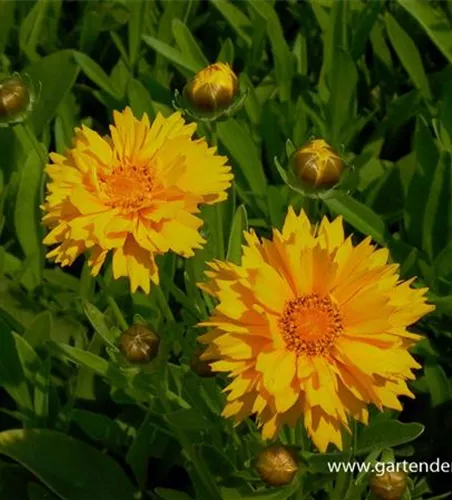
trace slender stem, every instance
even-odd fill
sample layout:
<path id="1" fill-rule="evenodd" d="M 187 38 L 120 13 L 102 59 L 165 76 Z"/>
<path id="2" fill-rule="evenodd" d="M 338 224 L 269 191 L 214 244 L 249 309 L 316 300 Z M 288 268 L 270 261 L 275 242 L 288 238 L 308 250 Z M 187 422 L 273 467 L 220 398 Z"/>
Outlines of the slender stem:
<path id="1" fill-rule="evenodd" d="M 163 314 L 166 318 L 168 322 L 174 322 L 175 320 L 174 316 L 170 308 L 166 298 L 160 286 L 155 286 L 157 300 Z"/>
<path id="2" fill-rule="evenodd" d="M 120 327 L 123 331 L 128 330 L 129 326 L 117 303 L 110 293 L 107 286 L 106 286 L 102 277 L 98 275 L 97 280 L 100 286 L 106 297 L 108 303 Z"/>
<path id="3" fill-rule="evenodd" d="M 47 160 L 47 155 L 43 151 L 40 143 L 31 129 L 28 123 L 20 124 L 15 126 L 23 131 L 32 147 L 35 151 L 42 165 L 46 164 Z"/>
<path id="4" fill-rule="evenodd" d="M 215 221 L 216 241 L 217 245 L 216 254 L 219 259 L 224 259 L 225 255 L 225 239 L 224 234 L 223 211 L 223 204 L 216 204 L 215 208 Z M 212 145 L 218 149 L 218 143 L 217 126 L 215 121 L 212 121 L 210 127 L 211 137 L 211 141 Z"/>

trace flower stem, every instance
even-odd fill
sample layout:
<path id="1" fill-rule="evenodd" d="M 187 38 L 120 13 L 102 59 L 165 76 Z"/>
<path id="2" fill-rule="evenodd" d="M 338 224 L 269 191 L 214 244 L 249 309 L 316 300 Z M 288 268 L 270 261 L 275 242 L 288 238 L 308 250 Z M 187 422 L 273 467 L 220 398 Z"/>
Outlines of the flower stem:
<path id="1" fill-rule="evenodd" d="M 106 299 L 120 327 L 123 331 L 128 330 L 129 326 L 117 303 L 108 290 L 108 288 L 105 283 L 102 277 L 98 275 L 97 280 L 100 286 L 106 297 Z"/>
<path id="2" fill-rule="evenodd" d="M 156 294 L 157 301 L 159 305 L 164 316 L 166 317 L 167 321 L 171 323 L 175 321 L 174 315 L 173 314 L 170 308 L 167 300 L 165 296 L 161 287 L 159 286 L 155 286 Z"/>
<path id="3" fill-rule="evenodd" d="M 216 249 L 216 256 L 220 259 L 224 259 L 225 255 L 224 229 L 223 212 L 223 204 L 216 204 L 215 208 L 215 227 L 217 248 Z M 218 152 L 218 141 L 217 126 L 215 121 L 213 121 L 210 126 L 211 138 L 211 144 L 216 147 Z"/>

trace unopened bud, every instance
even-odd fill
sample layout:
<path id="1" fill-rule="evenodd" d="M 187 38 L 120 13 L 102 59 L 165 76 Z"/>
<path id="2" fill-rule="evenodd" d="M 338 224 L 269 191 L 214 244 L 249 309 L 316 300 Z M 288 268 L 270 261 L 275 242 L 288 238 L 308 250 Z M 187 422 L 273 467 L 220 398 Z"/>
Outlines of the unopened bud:
<path id="1" fill-rule="evenodd" d="M 208 112 L 213 112 L 225 109 L 231 105 L 234 98 L 237 94 L 239 90 L 238 79 L 228 64 L 222 63 L 216 63 L 209 66 L 197 73 L 184 89 L 184 96 L 193 107 L 201 111 Z"/>
<path id="2" fill-rule="evenodd" d="M 339 182 L 343 168 L 343 162 L 336 152 L 322 139 L 315 139 L 307 143 L 296 151 L 291 159 L 293 171 L 302 184 L 310 188 L 330 188 L 334 186 Z"/>
<path id="3" fill-rule="evenodd" d="M 264 482 L 271 486 L 283 486 L 291 483 L 298 469 L 297 459 L 294 452 L 286 446 L 280 445 L 270 445 L 259 453 L 255 466 L 258 473 Z"/>
<path id="4" fill-rule="evenodd" d="M 121 351 L 129 362 L 136 364 L 142 364 L 150 362 L 157 356 L 159 347 L 160 340 L 158 336 L 147 327 L 139 324 L 133 325 L 122 334 L 119 339 L 119 346 Z"/>
<path id="5" fill-rule="evenodd" d="M 407 486 L 407 474 L 403 471 L 398 471 L 392 472 L 386 471 L 380 475 L 374 473 L 369 480 L 370 489 L 379 500 L 398 500 L 402 498 Z"/>
<path id="6" fill-rule="evenodd" d="M 15 74 L 10 77 L 0 82 L 0 124 L 4 124 L 8 125 L 18 123 L 24 121 L 30 113 L 35 99 L 35 95 L 32 84 L 19 74 Z"/>

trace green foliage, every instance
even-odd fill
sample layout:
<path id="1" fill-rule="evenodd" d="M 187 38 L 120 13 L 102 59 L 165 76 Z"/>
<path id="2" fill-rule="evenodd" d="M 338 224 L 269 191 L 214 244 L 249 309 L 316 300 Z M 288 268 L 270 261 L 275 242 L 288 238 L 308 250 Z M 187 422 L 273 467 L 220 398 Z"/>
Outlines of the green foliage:
<path id="1" fill-rule="evenodd" d="M 345 1 L 195 0 L 180 2 L 151 0 L 71 2 L 58 0 L 0 1 L 0 79 L 17 70 L 29 76 L 39 94 L 27 123 L 0 130 L 0 498 L 7 500 L 76 500 L 107 499 L 203 500 L 368 499 L 368 472 L 332 473 L 327 464 L 355 460 L 373 465 L 387 456 L 431 460 L 440 455 L 452 463 L 450 450 L 442 445 L 451 437 L 452 371 L 451 339 L 452 279 L 452 9 L 450 1 L 394 0 Z M 351 425 L 352 438 L 344 431 L 344 451 L 315 452 L 303 431 L 282 431 L 278 440 L 295 445 L 302 465 L 293 483 L 281 488 L 268 488 L 253 470 L 253 462 L 263 443 L 252 419 L 237 428 L 223 417 L 225 377 L 201 378 L 189 366 L 201 329 L 195 325 L 206 319 L 216 304 L 197 284 L 204 281 L 208 262 L 218 258 L 240 265 L 245 230 L 269 237 L 273 228 L 281 229 L 289 205 L 305 210 L 315 224 L 324 216 L 341 215 L 357 241 L 370 236 L 377 245 L 387 247 L 404 280 L 417 276 L 416 287 L 429 286 L 429 299 L 437 309 L 417 326 L 424 338 L 413 350 L 423 369 L 410 385 L 421 408 L 403 398 L 404 411 L 371 412 L 369 425 Z M 63 153 L 71 145 L 75 127 L 86 125 L 105 135 L 114 111 L 129 105 L 136 116 L 172 113 L 174 96 L 197 71 L 216 61 L 228 62 L 238 74 L 245 102 L 232 118 L 213 125 L 199 124 L 197 134 L 219 149 L 233 169 L 234 183 L 227 201 L 218 206 L 201 208 L 205 246 L 188 260 L 170 254 L 158 260 L 162 284 L 149 294 L 131 293 L 124 280 L 114 280 L 111 262 L 107 260 L 101 280 L 92 277 L 85 258 L 62 270 L 46 261 L 41 220 L 45 175 L 42 170 L 51 152 Z M 291 188 L 286 165 L 293 150 L 314 137 L 323 137 L 357 173 L 356 187 L 340 189 L 325 199 L 313 199 Z M 121 332 L 134 323 L 150 324 L 162 338 L 158 356 L 150 365 L 138 367 L 126 361 L 116 345 Z M 450 484 L 413 475 L 404 499 L 442 498 Z"/>

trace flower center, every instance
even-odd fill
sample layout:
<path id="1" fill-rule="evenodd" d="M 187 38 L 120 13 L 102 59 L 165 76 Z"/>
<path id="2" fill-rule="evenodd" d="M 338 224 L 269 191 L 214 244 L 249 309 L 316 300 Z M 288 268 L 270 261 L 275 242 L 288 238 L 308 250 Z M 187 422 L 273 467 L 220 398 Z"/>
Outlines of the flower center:
<path id="1" fill-rule="evenodd" d="M 149 168 L 145 166 L 138 167 L 129 165 L 119 165 L 109 174 L 101 178 L 100 182 L 104 192 L 109 197 L 109 204 L 113 207 L 119 207 L 128 210 L 136 210 L 144 206 L 150 200 L 154 183 Z"/>
<path id="2" fill-rule="evenodd" d="M 294 351 L 299 355 L 304 354 L 311 356 L 323 355 L 328 353 L 334 345 L 336 338 L 343 332 L 343 327 L 341 315 L 338 309 L 328 297 L 321 297 L 314 293 L 287 301 L 282 314 L 279 319 L 279 325 L 288 349 Z"/>

